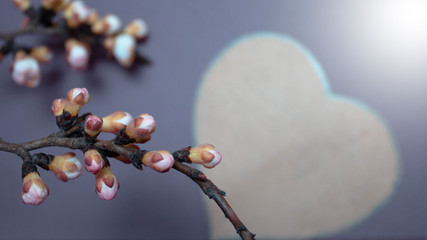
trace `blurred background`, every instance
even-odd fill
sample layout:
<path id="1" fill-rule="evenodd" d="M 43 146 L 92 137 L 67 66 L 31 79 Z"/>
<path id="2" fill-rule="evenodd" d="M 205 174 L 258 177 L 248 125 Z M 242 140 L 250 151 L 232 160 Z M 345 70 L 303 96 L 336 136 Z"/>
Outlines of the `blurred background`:
<path id="1" fill-rule="evenodd" d="M 326 237 L 337 239 L 378 239 L 427 237 L 427 191 L 422 184 L 427 181 L 426 168 L 427 115 L 425 110 L 427 82 L 427 1 L 248 1 L 243 0 L 206 2 L 192 0 L 178 1 L 129 0 L 119 1 L 86 1 L 101 14 L 116 13 L 125 24 L 137 17 L 145 19 L 150 29 L 150 37 L 145 44 L 140 44 L 138 50 L 148 56 L 153 62 L 152 66 L 124 69 L 112 60 L 96 58 L 88 71 L 82 73 L 71 70 L 63 59 L 63 51 L 57 52 L 52 62 L 42 66 L 42 84 L 36 89 L 23 88 L 13 83 L 9 70 L 12 60 L 9 55 L 0 65 L 0 110 L 0 138 L 10 142 L 22 142 L 42 137 L 57 130 L 50 108 L 52 99 L 63 97 L 72 87 L 87 87 L 91 95 L 91 102 L 82 109 L 103 117 L 117 110 L 126 111 L 135 116 L 147 112 L 155 117 L 158 127 L 151 141 L 146 144 L 146 149 L 166 149 L 172 151 L 194 144 L 194 109 L 198 88 L 205 73 L 214 59 L 229 43 L 245 34 L 258 31 L 271 31 L 287 35 L 298 41 L 315 56 L 323 68 L 333 92 L 356 99 L 370 106 L 386 123 L 395 141 L 400 160 L 400 179 L 392 195 L 384 205 L 362 222 Z M 209 218 L 204 197 L 199 188 L 184 176 L 173 171 L 165 174 L 156 173 L 148 169 L 141 172 L 127 165 L 112 161 L 112 169 L 120 182 L 121 188 L 113 201 L 103 201 L 94 194 L 94 175 L 84 172 L 79 179 L 65 183 L 59 181 L 50 173 L 39 170 L 50 191 L 50 197 L 38 207 L 23 205 L 20 198 L 21 188 L 21 160 L 15 155 L 1 152 L 0 197 L 0 239 L 208 239 L 210 235 Z M 0 6 L 0 32 L 9 32 L 18 28 L 23 17 L 10 1 L 1 1 Z M 51 148 L 40 151 L 52 154 L 61 154 L 70 150 Z M 24 37 L 18 41 L 46 42 L 44 38 Z M 56 39 L 46 40 L 60 48 Z M 257 234 L 257 228 L 250 229 Z"/>

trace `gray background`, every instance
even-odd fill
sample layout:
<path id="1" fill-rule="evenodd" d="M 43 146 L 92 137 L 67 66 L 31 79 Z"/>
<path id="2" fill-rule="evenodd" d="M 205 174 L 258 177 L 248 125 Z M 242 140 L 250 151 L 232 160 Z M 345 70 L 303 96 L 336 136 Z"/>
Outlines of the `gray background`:
<path id="1" fill-rule="evenodd" d="M 425 109 L 427 82 L 427 19 L 419 16 L 427 16 L 427 1 L 210 1 L 157 1 L 151 0 L 101 1 L 86 1 L 101 13 L 114 12 L 126 23 L 136 17 L 142 17 L 148 22 L 151 32 L 149 41 L 138 49 L 152 58 L 154 65 L 126 71 L 110 60 L 97 59 L 89 71 L 82 73 L 72 71 L 64 64 L 62 51 L 56 54 L 53 62 L 43 66 L 43 82 L 38 89 L 25 89 L 14 84 L 9 74 L 10 56 L 0 64 L 0 106 L 0 137 L 7 141 L 20 142 L 42 137 L 57 130 L 50 109 L 52 99 L 64 96 L 71 87 L 87 87 L 91 94 L 91 102 L 81 111 L 90 111 L 100 116 L 107 115 L 116 110 L 127 111 L 134 115 L 147 112 L 155 116 L 159 127 L 146 148 L 175 150 L 193 144 L 192 119 L 194 102 L 198 85 L 210 62 L 228 43 L 242 35 L 256 31 L 273 31 L 288 35 L 305 45 L 323 66 L 333 91 L 365 102 L 379 113 L 386 121 L 395 137 L 403 169 L 400 182 L 388 203 L 364 222 L 337 234 L 334 238 L 411 237 L 427 237 L 427 211 L 426 168 L 427 116 Z M 209 233 L 208 220 L 200 190 L 185 177 L 172 171 L 166 174 L 159 174 L 147 169 L 142 172 L 114 161 L 111 167 L 122 185 L 117 196 L 113 201 L 101 201 L 94 192 L 94 177 L 85 171 L 80 178 L 67 183 L 60 182 L 52 174 L 40 171 L 51 192 L 47 200 L 37 207 L 23 205 L 20 199 L 21 186 L 20 171 L 21 161 L 17 156 L 1 152 L 0 163 L 0 239 L 207 239 Z M 0 28 L 2 32 L 15 30 L 23 17 L 12 5 L 12 1 L 0 1 Z M 52 148 L 43 152 L 62 154 L 67 150 Z M 58 41 L 48 40 L 57 45 Z"/>

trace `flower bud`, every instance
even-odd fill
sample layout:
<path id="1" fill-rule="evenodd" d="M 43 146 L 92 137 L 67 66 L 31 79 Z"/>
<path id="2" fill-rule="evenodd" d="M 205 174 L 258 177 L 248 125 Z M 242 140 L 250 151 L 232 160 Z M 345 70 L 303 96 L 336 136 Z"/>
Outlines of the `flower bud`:
<path id="1" fill-rule="evenodd" d="M 11 68 L 12 72 L 12 77 L 15 82 L 19 85 L 29 87 L 37 87 L 40 83 L 40 69 L 39 64 L 36 59 L 32 57 L 27 55 L 24 52 L 20 51 L 15 54 L 15 58 Z"/>
<path id="2" fill-rule="evenodd" d="M 87 22 L 92 11 L 83 1 L 77 0 L 69 4 L 65 10 L 63 16 L 66 20 L 67 21 L 67 25 L 71 28 L 75 28 L 82 24 L 87 23 Z"/>
<path id="3" fill-rule="evenodd" d="M 103 119 L 95 115 L 89 115 L 85 120 L 85 132 L 88 136 L 92 137 L 95 136 L 100 133 L 103 123 Z"/>
<path id="4" fill-rule="evenodd" d="M 96 34 L 104 34 L 109 35 L 117 33 L 120 30 L 121 24 L 119 17 L 113 14 L 107 14 L 105 17 L 95 22 L 92 26 L 92 32 Z"/>
<path id="5" fill-rule="evenodd" d="M 49 10 L 51 10 L 57 13 L 58 12 L 62 10 L 69 4 L 70 0 L 42 0 L 41 5 L 44 9 Z"/>
<path id="6" fill-rule="evenodd" d="M 124 67 L 129 67 L 132 65 L 135 58 L 135 54 L 136 42 L 135 38 L 131 35 L 123 33 L 119 35 L 115 38 L 113 50 L 112 51 L 114 56 L 120 64 Z"/>
<path id="7" fill-rule="evenodd" d="M 142 138 L 148 135 L 149 135 L 155 131 L 156 123 L 153 117 L 146 113 L 140 115 L 134 119 L 130 122 L 126 129 L 126 132 L 130 138 Z"/>
<path id="8" fill-rule="evenodd" d="M 114 157 L 114 158 L 126 164 L 130 164 L 132 162 L 129 159 L 122 155 L 118 155 L 120 156 Z M 135 144 L 129 144 L 122 146 L 129 149 L 134 149 L 139 150 L 140 148 Z"/>
<path id="9" fill-rule="evenodd" d="M 75 104 L 82 105 L 82 106 L 88 103 L 90 99 L 90 96 L 86 88 L 74 88 L 70 90 L 69 90 L 67 94 L 67 100 L 68 100 Z"/>
<path id="10" fill-rule="evenodd" d="M 103 120 L 103 124 L 101 130 L 103 132 L 107 132 L 111 133 L 116 134 L 131 122 L 133 118 L 130 114 L 126 112 L 117 111 L 107 116 L 102 118 Z"/>
<path id="11" fill-rule="evenodd" d="M 27 11 L 31 6 L 31 1 L 29 0 L 14 0 L 13 2 L 16 7 L 23 12 Z"/>
<path id="12" fill-rule="evenodd" d="M 89 52 L 89 48 L 85 43 L 78 41 L 74 39 L 70 39 L 66 41 L 65 45 L 66 53 L 65 57 L 67 62 L 71 68 L 77 71 L 81 71 L 86 70 L 88 66 L 90 53 Z"/>
<path id="13" fill-rule="evenodd" d="M 31 56 L 35 58 L 38 62 L 42 63 L 46 63 L 50 61 L 52 59 L 53 55 L 49 48 L 45 46 L 39 46 L 34 48 L 33 48 L 30 53 Z"/>
<path id="14" fill-rule="evenodd" d="M 51 108 L 52 114 L 56 117 L 62 115 L 64 108 L 66 100 L 67 99 L 62 98 L 61 99 L 57 99 L 53 100 Z"/>
<path id="15" fill-rule="evenodd" d="M 90 149 L 84 153 L 85 169 L 89 172 L 93 173 L 94 174 L 98 173 L 104 166 L 104 160 L 100 153 L 96 150 L 94 149 Z"/>
<path id="16" fill-rule="evenodd" d="M 174 163 L 174 159 L 173 157 L 168 151 L 160 150 L 161 151 L 156 151 L 148 152 L 143 156 L 142 161 L 144 165 L 153 169 L 156 171 L 161 172 L 165 172 L 169 171 L 172 167 Z"/>
<path id="17" fill-rule="evenodd" d="M 207 144 L 204 144 L 200 145 L 190 149 L 190 153 L 189 158 L 191 162 L 201 164 L 205 167 L 208 168 L 212 168 L 219 164 L 222 158 L 221 154 L 217 151 L 213 145 Z"/>
<path id="18" fill-rule="evenodd" d="M 26 175 L 23 179 L 23 187 L 21 195 L 22 201 L 26 204 L 40 205 L 47 197 L 49 194 L 49 189 L 47 185 L 42 180 L 37 172 L 31 172 Z"/>
<path id="19" fill-rule="evenodd" d="M 129 24 L 127 26 L 124 30 L 124 32 L 131 35 L 137 39 L 142 39 L 148 36 L 148 27 L 145 21 L 139 18 L 134 20 Z"/>
<path id="20" fill-rule="evenodd" d="M 53 172 L 56 176 L 57 178 L 65 182 L 76 178 L 80 176 L 82 172 L 82 166 L 79 160 L 76 156 L 75 153 L 70 152 L 62 155 L 56 156 L 55 156 L 49 164 L 48 167 L 49 167 L 49 171 Z"/>
<path id="21" fill-rule="evenodd" d="M 117 179 L 110 169 L 110 166 L 106 165 L 96 174 L 95 178 L 95 182 L 96 192 L 100 198 L 105 200 L 109 200 L 113 199 L 116 195 L 119 188 L 119 183 Z"/>
<path id="22" fill-rule="evenodd" d="M 70 113 L 71 116 L 77 116 L 79 112 L 83 105 L 87 104 L 90 99 L 90 96 L 86 88 L 72 88 L 67 94 L 67 98 L 65 102 L 64 110 Z"/>

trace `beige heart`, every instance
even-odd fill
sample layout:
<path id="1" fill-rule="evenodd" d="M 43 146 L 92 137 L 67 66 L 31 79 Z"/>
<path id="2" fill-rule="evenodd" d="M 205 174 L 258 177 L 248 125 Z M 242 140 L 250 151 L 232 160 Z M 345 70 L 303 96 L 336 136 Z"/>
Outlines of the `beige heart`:
<path id="1" fill-rule="evenodd" d="M 374 212 L 392 194 L 399 175 L 399 163 L 392 138 L 383 121 L 364 105 L 354 100 L 332 94 L 319 64 L 301 45 L 282 35 L 271 33 L 259 33 L 246 36 L 236 41 L 220 55 L 206 73 L 201 85 L 196 107 L 196 134 L 198 143 L 213 143 L 223 155 L 223 162 L 212 170 L 205 171 L 217 185 L 228 193 L 227 198 L 241 219 L 251 231 L 255 232 L 259 238 L 304 238 L 335 233 L 356 224 Z M 208 202 L 212 238 L 236 238 L 235 231 L 214 202 Z"/>

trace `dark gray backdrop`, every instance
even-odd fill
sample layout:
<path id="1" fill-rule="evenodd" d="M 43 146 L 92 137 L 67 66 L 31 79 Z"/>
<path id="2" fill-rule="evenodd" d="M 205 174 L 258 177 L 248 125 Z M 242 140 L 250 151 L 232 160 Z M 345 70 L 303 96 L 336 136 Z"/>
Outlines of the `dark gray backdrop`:
<path id="1" fill-rule="evenodd" d="M 337 234 L 336 238 L 401 237 L 427 236 L 427 211 L 426 168 L 427 116 L 425 108 L 427 97 L 427 19 L 419 16 L 427 15 L 427 5 L 425 1 L 294 1 L 201 1 L 151 0 L 101 1 L 86 1 L 102 13 L 114 12 L 126 23 L 136 17 L 142 17 L 148 22 L 151 32 L 149 42 L 138 49 L 152 58 L 154 66 L 126 71 L 113 62 L 101 59 L 88 72 L 78 73 L 70 70 L 63 61 L 62 53 L 56 55 L 53 63 L 43 66 L 43 82 L 38 89 L 21 88 L 12 82 L 9 71 L 11 59 L 7 58 L 0 64 L 0 111 L 0 137 L 7 141 L 18 142 L 38 138 L 56 130 L 50 107 L 52 99 L 65 96 L 66 91 L 73 87 L 87 87 L 91 94 L 91 102 L 83 109 L 102 116 L 118 109 L 135 114 L 150 112 L 157 119 L 158 129 L 146 148 L 175 150 L 193 143 L 192 132 L 192 114 L 196 90 L 204 72 L 215 55 L 236 37 L 255 31 L 274 31 L 288 35 L 299 41 L 310 50 L 323 66 L 334 92 L 350 96 L 367 103 L 385 119 L 396 139 L 403 169 L 400 183 L 390 201 L 370 218 L 348 230 Z M 209 233 L 207 216 L 200 190 L 185 177 L 175 173 L 159 174 L 148 169 L 141 173 L 129 166 L 114 162 L 112 167 L 122 186 L 113 202 L 100 200 L 94 192 L 94 177 L 85 171 L 80 178 L 64 184 L 49 173 L 40 171 L 43 178 L 50 188 L 51 194 L 41 206 L 36 207 L 23 205 L 20 199 L 21 186 L 20 171 L 21 161 L 17 156 L 7 153 L 0 153 L 0 239 L 207 239 Z M 22 17 L 9 0 L 0 2 L 0 28 L 3 33 L 17 28 Z M 52 148 L 49 153 L 63 153 L 67 150 Z"/>

